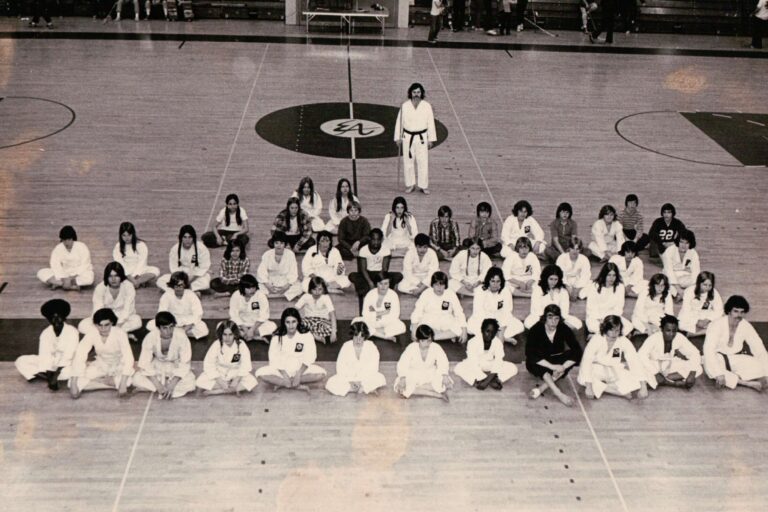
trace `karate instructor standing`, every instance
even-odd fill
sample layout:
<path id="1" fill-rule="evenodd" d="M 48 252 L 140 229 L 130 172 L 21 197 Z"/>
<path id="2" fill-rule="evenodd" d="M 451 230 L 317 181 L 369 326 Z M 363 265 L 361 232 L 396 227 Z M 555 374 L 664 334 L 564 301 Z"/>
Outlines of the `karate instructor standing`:
<path id="1" fill-rule="evenodd" d="M 397 117 L 394 134 L 394 139 L 400 149 L 403 158 L 404 178 L 406 187 L 405 192 L 410 194 L 418 186 L 424 194 L 429 194 L 428 157 L 428 151 L 437 139 L 434 116 L 431 105 L 425 99 L 425 89 L 420 83 L 413 83 L 408 90 L 408 100 L 403 103 Z M 418 181 L 416 175 L 414 165 L 418 168 Z"/>

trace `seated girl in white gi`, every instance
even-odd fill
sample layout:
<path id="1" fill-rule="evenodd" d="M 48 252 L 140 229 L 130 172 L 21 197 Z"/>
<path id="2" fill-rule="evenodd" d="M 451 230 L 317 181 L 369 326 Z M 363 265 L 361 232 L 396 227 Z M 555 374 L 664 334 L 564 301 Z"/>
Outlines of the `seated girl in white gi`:
<path id="1" fill-rule="evenodd" d="M 121 264 L 116 262 L 111 262 L 104 268 L 103 279 L 95 288 L 93 295 L 93 312 L 103 308 L 108 308 L 114 311 L 117 317 L 117 326 L 127 333 L 131 341 L 137 341 L 136 337 L 132 332 L 142 328 L 142 321 L 135 309 L 135 298 L 136 294 L 133 284 L 128 280 Z M 91 317 L 86 317 L 79 323 L 78 330 L 85 335 L 88 330 L 95 329 Z"/>
<path id="2" fill-rule="evenodd" d="M 684 291 L 693 286 L 700 271 L 700 259 L 696 248 L 696 239 L 694 233 L 686 229 L 680 231 L 679 238 L 662 253 L 662 262 L 665 274 L 668 278 L 673 289 L 673 294 L 677 297 L 682 297 Z"/>
<path id="3" fill-rule="evenodd" d="M 536 399 L 549 389 L 553 392 L 560 402 L 569 407 L 573 405 L 573 399 L 560 390 L 555 382 L 568 374 L 573 367 L 582 359 L 582 350 L 573 332 L 564 322 L 561 310 L 557 304 L 548 304 L 544 309 L 539 320 L 528 332 L 525 354 L 526 360 L 525 364 L 528 372 L 544 381 L 532 389 L 529 394 L 530 399 Z"/>
<path id="4" fill-rule="evenodd" d="M 248 217 L 245 210 L 240 205 L 239 197 L 235 194 L 228 194 L 225 200 L 225 207 L 221 209 L 216 217 L 216 227 L 211 231 L 204 233 L 201 237 L 201 241 L 209 248 L 215 248 L 224 246 L 231 240 L 239 240 L 243 247 L 248 246 L 249 238 L 247 234 L 249 230 L 248 223 Z"/>
<path id="5" fill-rule="evenodd" d="M 409 210 L 405 198 L 398 196 L 393 201 L 391 211 L 386 214 L 382 223 L 381 229 L 384 234 L 384 239 L 390 250 L 392 257 L 402 257 L 413 244 L 413 240 L 418 233 L 417 223 L 414 217 Z"/>
<path id="6" fill-rule="evenodd" d="M 466 318 L 460 302 L 455 292 L 447 288 L 448 277 L 442 270 L 433 273 L 430 283 L 431 287 L 423 292 L 417 300 L 411 315 L 411 335 L 415 338 L 417 326 L 422 324 L 439 326 L 433 333 L 436 340 L 452 339 L 466 344 L 467 338 Z"/>
<path id="7" fill-rule="evenodd" d="M 465 248 L 456 254 L 451 263 L 449 270 L 450 281 L 448 287 L 459 295 L 472 296 L 477 288 L 483 284 L 483 280 L 489 268 L 493 267 L 489 256 L 483 252 L 483 242 L 478 238 L 464 240 L 464 244 Z"/>
<path id="8" fill-rule="evenodd" d="M 359 199 L 352 193 L 352 188 L 349 180 L 345 178 L 340 178 L 337 183 L 336 193 L 329 203 L 328 211 L 330 219 L 326 224 L 326 229 L 333 234 L 337 233 L 341 220 L 347 216 L 347 207 L 352 203 L 359 203 Z"/>
<path id="9" fill-rule="evenodd" d="M 298 276 L 298 268 L 295 255 L 291 249 L 287 247 L 286 236 L 282 231 L 274 231 L 269 244 L 272 248 L 264 252 L 257 271 L 257 280 L 269 297 L 275 297 L 284 296 L 289 302 L 302 294 L 301 285 Z"/>
<path id="10" fill-rule="evenodd" d="M 725 316 L 712 321 L 707 328 L 703 349 L 705 371 L 710 378 L 715 379 L 717 387 L 733 389 L 739 384 L 760 391 L 768 390 L 768 355 L 764 344 L 752 325 L 744 318 L 751 308 L 745 298 L 738 295 L 730 296 L 725 305 Z"/>
<path id="11" fill-rule="evenodd" d="M 168 283 L 169 291 L 165 292 L 159 301 L 158 312 L 167 311 L 173 314 L 179 327 L 191 338 L 200 339 L 207 337 L 209 330 L 203 319 L 203 309 L 199 297 L 189 289 L 189 278 L 185 272 L 180 271 L 172 274 Z M 155 330 L 156 327 L 153 320 L 146 325 L 149 331 Z"/>
<path id="12" fill-rule="evenodd" d="M 182 271 L 188 276 L 189 284 L 192 291 L 197 293 L 210 288 L 211 277 L 209 271 L 211 264 L 210 253 L 203 243 L 198 241 L 196 232 L 191 225 L 185 225 L 180 228 L 177 242 L 169 251 L 169 263 L 170 273 L 162 276 L 157 280 L 157 286 L 166 292 L 170 291 L 168 284 L 171 274 Z"/>
<path id="13" fill-rule="evenodd" d="M 92 318 L 96 328 L 87 333 L 77 348 L 72 367 L 72 377 L 69 382 L 70 393 L 73 398 L 79 398 L 83 391 L 107 389 L 116 389 L 119 397 L 124 396 L 131 382 L 131 378 L 134 373 L 134 358 L 127 335 L 123 330 L 116 326 L 117 318 L 112 309 L 104 308 L 95 312 Z M 87 361 L 91 350 L 95 350 L 95 357 L 94 361 Z"/>
<path id="14" fill-rule="evenodd" d="M 403 262 L 403 280 L 399 283 L 398 288 L 400 292 L 412 295 L 420 295 L 425 289 L 429 288 L 430 280 L 433 273 L 439 269 L 439 263 L 437 254 L 430 246 L 430 239 L 426 234 L 418 233 L 414 240 L 414 245 L 406 253 Z"/>
<path id="15" fill-rule="evenodd" d="M 591 333 L 595 333 L 599 330 L 601 322 L 606 316 L 615 315 L 621 318 L 624 332 L 629 335 L 633 329 L 632 323 L 627 319 L 623 317 L 623 313 L 625 302 L 625 290 L 618 267 L 614 263 L 607 262 L 603 267 L 591 286 L 587 290 L 586 315 L 586 328 Z"/>
<path id="16" fill-rule="evenodd" d="M 84 243 L 77 241 L 77 234 L 72 226 L 66 225 L 59 232 L 60 243 L 56 245 L 50 256 L 50 268 L 41 269 L 37 273 L 37 278 L 44 283 L 49 285 L 51 289 L 62 288 L 66 290 L 78 290 L 84 286 L 90 286 L 94 281 L 94 274 L 91 262 L 90 252 Z"/>
<path id="17" fill-rule="evenodd" d="M 203 364 L 203 372 L 197 379 L 196 384 L 199 389 L 203 390 L 203 395 L 235 394 L 239 396 L 241 392 L 251 392 L 257 385 L 257 379 L 251 374 L 252 368 L 251 355 L 246 343 L 242 339 L 238 326 L 230 320 L 226 320 L 219 323 L 216 329 L 217 339 L 212 343 L 207 352 Z"/>
<path id="18" fill-rule="evenodd" d="M 591 231 L 592 237 L 589 248 L 593 256 L 602 262 L 606 262 L 610 260 L 611 256 L 618 253 L 625 240 L 621 223 L 617 219 L 616 209 L 610 205 L 604 205 L 600 210 L 597 221 L 593 224 Z"/>
<path id="19" fill-rule="evenodd" d="M 304 325 L 309 331 L 317 342 L 328 343 L 335 343 L 337 339 L 337 327 L 335 307 L 328 293 L 328 289 L 322 277 L 314 276 L 309 283 L 309 292 L 302 295 L 294 307 L 302 314 Z"/>
<path id="20" fill-rule="evenodd" d="M 498 333 L 499 339 L 503 342 L 517 343 L 515 337 L 524 330 L 523 324 L 513 316 L 513 300 L 511 291 L 505 284 L 504 276 L 502 270 L 497 267 L 492 267 L 487 270 L 482 286 L 476 290 L 473 300 L 473 307 L 472 314 L 467 322 L 467 332 L 477 337 L 482 334 L 482 324 L 485 319 L 491 318 L 496 320 L 499 326 Z"/>
<path id="21" fill-rule="evenodd" d="M 326 226 L 320 217 L 323 205 L 321 197 L 315 190 L 313 180 L 309 177 L 303 177 L 300 181 L 298 188 L 293 193 L 290 197 L 300 199 L 300 208 L 311 218 L 312 231 L 318 232 L 326 229 Z"/>
<path id="22" fill-rule="evenodd" d="M 233 239 L 226 242 L 226 248 L 220 263 L 220 272 L 219 277 L 213 278 L 210 283 L 211 289 L 215 292 L 217 297 L 225 296 L 229 296 L 237 290 L 240 279 L 250 271 L 250 261 L 246 254 L 245 247 L 240 239 Z"/>
<path id="23" fill-rule="evenodd" d="M 535 286 L 539 279 L 541 271 L 541 266 L 539 260 L 532 251 L 531 241 L 525 237 L 521 237 L 517 239 L 514 252 L 508 251 L 502 266 L 503 272 L 515 296 L 530 297 Z"/>
<path id="24" fill-rule="evenodd" d="M 327 231 L 320 231 L 316 237 L 316 245 L 308 249 L 302 260 L 302 273 L 304 277 L 302 284 L 303 291 L 307 292 L 311 277 L 319 276 L 324 280 L 330 293 L 341 293 L 352 285 L 346 274 L 346 267 L 338 249 L 332 246 L 333 235 Z"/>
<path id="25" fill-rule="evenodd" d="M 518 373 L 516 365 L 510 362 L 504 361 L 504 350 L 503 343 L 498 336 L 500 328 L 498 321 L 493 318 L 487 318 L 482 321 L 480 330 L 481 334 L 473 337 L 468 341 L 466 351 L 467 357 L 455 366 L 454 373 L 470 385 L 480 390 L 485 390 L 488 386 L 501 391 L 503 383 L 510 379 Z"/>
<path id="26" fill-rule="evenodd" d="M 610 262 L 615 264 L 619 270 L 625 287 L 625 292 L 628 297 L 637 297 L 647 289 L 648 282 L 644 279 L 644 266 L 642 260 L 637 256 L 636 245 L 634 241 L 625 241 L 622 245 L 620 251 L 609 259 Z"/>
<path id="27" fill-rule="evenodd" d="M 556 265 L 563 271 L 563 281 L 569 293 L 571 300 L 576 300 L 580 298 L 586 298 L 586 294 L 582 295 L 591 284 L 591 267 L 588 258 L 582 254 L 583 244 L 580 238 L 574 236 L 569 241 L 567 245 L 567 252 L 559 256 L 556 261 Z"/>
<path id="28" fill-rule="evenodd" d="M 66 381 L 70 379 L 72 372 L 72 364 L 80 339 L 76 328 L 66 323 L 71 310 L 69 303 L 61 299 L 53 299 L 44 303 L 41 309 L 41 314 L 47 319 L 50 325 L 40 333 L 38 355 L 24 355 L 17 358 L 15 362 L 16 368 L 26 380 L 31 381 L 39 378 L 47 381 L 50 390 L 55 391 L 59 390 L 59 381 Z"/>
<path id="29" fill-rule="evenodd" d="M 697 275 L 695 286 L 687 288 L 683 294 L 683 302 L 679 312 L 680 328 L 691 336 L 705 335 L 709 323 L 723 316 L 723 304 L 720 294 L 715 288 L 715 274 L 704 270 Z"/>
<path id="30" fill-rule="evenodd" d="M 270 308 L 267 296 L 260 290 L 256 278 L 249 274 L 245 274 L 240 280 L 237 291 L 231 296 L 229 304 L 229 319 L 237 324 L 242 337 L 247 341 L 266 341 L 264 338 L 273 334 L 277 327 L 276 323 L 269 320 Z"/>
<path id="31" fill-rule="evenodd" d="M 657 272 L 650 280 L 646 289 L 640 292 L 635 304 L 631 320 L 633 325 L 640 333 L 651 334 L 658 332 L 660 329 L 660 320 L 664 315 L 674 315 L 673 306 L 673 300 L 670 291 L 670 286 L 667 277 L 663 274 Z"/>
<path id="32" fill-rule="evenodd" d="M 517 245 L 519 238 L 524 237 L 529 240 L 531 246 L 530 250 L 534 255 L 543 256 L 547 246 L 544 233 L 540 225 L 533 217 L 533 212 L 532 207 L 529 202 L 524 199 L 515 203 L 512 210 L 512 214 L 506 218 L 503 224 L 501 232 L 501 239 L 503 246 L 501 252 L 501 256 L 506 259 L 512 254 L 517 251 Z"/>
<path id="33" fill-rule="evenodd" d="M 338 396 L 344 396 L 350 393 L 372 393 L 376 394 L 376 390 L 386 385 L 386 380 L 384 376 L 379 370 L 380 355 L 376 345 L 367 338 L 371 335 L 365 321 L 354 319 L 350 326 L 350 334 L 352 339 L 343 344 L 338 355 L 336 365 L 336 374 L 328 379 L 326 383 L 326 389 L 331 393 Z"/>
<path id="34" fill-rule="evenodd" d="M 184 331 L 176 328 L 176 320 L 171 313 L 164 311 L 156 314 L 154 321 L 157 329 L 148 333 L 142 341 L 142 347 L 138 362 L 138 371 L 133 378 L 133 384 L 137 391 L 147 391 L 151 393 L 158 392 L 158 399 L 168 399 L 179 398 L 194 390 L 196 386 L 196 380 L 190 365 L 192 354 L 190 342 Z"/>
<path id="35" fill-rule="evenodd" d="M 678 319 L 671 315 L 664 315 L 660 321 L 660 329 L 648 337 L 638 351 L 638 355 L 648 372 L 648 384 L 654 389 L 658 386 L 670 386 L 690 388 L 695 384 L 695 379 L 702 374 L 701 355 L 696 347 L 682 334 L 678 330 Z"/>
<path id="36" fill-rule="evenodd" d="M 647 373 L 631 341 L 622 335 L 623 323 L 621 318 L 616 315 L 609 315 L 602 319 L 599 328 L 599 334 L 593 336 L 587 344 L 581 361 L 578 382 L 586 388 L 585 393 L 588 398 L 600 398 L 604 392 L 631 399 L 633 391 L 638 391 L 637 396 L 642 399 L 648 396 L 646 377 Z"/>
<path id="37" fill-rule="evenodd" d="M 415 328 L 415 340 L 410 343 L 403 352 L 397 364 L 397 377 L 394 384 L 394 391 L 404 398 L 409 398 L 414 395 L 434 397 L 449 401 L 448 390 L 453 389 L 453 381 L 449 374 L 449 362 L 443 349 L 434 340 L 434 331 L 429 325 L 423 324 Z"/>
<path id="38" fill-rule="evenodd" d="M 583 324 L 581 320 L 569 313 L 570 303 L 570 299 L 569 294 L 563 282 L 563 272 L 561 268 L 556 265 L 546 265 L 542 271 L 538 285 L 533 288 L 531 298 L 530 313 L 525 319 L 524 324 L 525 328 L 530 329 L 541 320 L 543 314 L 546 306 L 550 304 L 556 304 L 560 311 L 560 316 L 565 323 L 574 330 L 578 330 L 582 328 Z"/>
<path id="39" fill-rule="evenodd" d="M 271 340 L 268 353 L 269 364 L 256 370 L 255 375 L 264 381 L 273 385 L 275 390 L 282 388 L 302 390 L 309 392 L 308 384 L 320 381 L 325 377 L 326 371 L 321 367 L 315 364 L 317 355 L 314 337 L 302 327 L 302 321 L 299 311 L 294 308 L 286 308 L 281 315 L 280 325 Z"/>
<path id="40" fill-rule="evenodd" d="M 123 266 L 128 280 L 133 284 L 135 288 L 139 288 L 150 283 L 154 279 L 160 275 L 160 268 L 148 265 L 148 248 L 145 242 L 137 237 L 135 226 L 130 222 L 122 222 L 119 227 L 119 239 L 113 250 L 113 260 L 119 263 Z"/>
<path id="41" fill-rule="evenodd" d="M 363 300 L 362 317 L 371 331 L 371 335 L 390 341 L 397 342 L 397 336 L 406 332 L 406 325 L 400 319 L 400 302 L 397 293 L 390 288 L 390 278 L 388 274 L 378 274 L 372 277 L 376 287 L 368 292 Z"/>

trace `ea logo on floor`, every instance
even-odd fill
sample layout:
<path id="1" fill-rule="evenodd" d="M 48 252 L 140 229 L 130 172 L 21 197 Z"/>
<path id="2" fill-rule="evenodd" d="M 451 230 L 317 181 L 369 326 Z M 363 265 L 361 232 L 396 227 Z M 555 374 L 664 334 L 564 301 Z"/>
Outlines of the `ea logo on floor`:
<path id="1" fill-rule="evenodd" d="M 372 121 L 357 119 L 336 119 L 323 123 L 319 128 L 324 132 L 333 136 L 347 138 L 363 138 L 372 137 L 384 133 L 384 127 L 377 123 Z"/>

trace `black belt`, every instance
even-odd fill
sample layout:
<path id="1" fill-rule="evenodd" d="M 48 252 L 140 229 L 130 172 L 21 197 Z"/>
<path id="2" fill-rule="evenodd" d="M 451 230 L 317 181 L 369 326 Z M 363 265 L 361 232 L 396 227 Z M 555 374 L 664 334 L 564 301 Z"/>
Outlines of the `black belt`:
<path id="1" fill-rule="evenodd" d="M 422 144 L 424 143 L 423 133 L 424 134 L 428 131 L 426 129 L 419 131 L 410 131 L 403 128 L 403 132 L 411 136 L 409 141 L 408 148 L 408 157 L 412 159 L 411 147 L 413 143 L 415 137 L 418 136 Z"/>

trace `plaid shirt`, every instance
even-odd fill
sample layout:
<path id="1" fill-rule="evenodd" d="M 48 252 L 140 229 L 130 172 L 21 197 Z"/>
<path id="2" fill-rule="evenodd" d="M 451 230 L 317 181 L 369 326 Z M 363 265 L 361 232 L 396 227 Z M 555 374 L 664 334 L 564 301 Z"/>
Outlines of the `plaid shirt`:
<path id="1" fill-rule="evenodd" d="M 312 228 L 311 217 L 302 210 L 299 210 L 298 217 L 298 226 L 300 238 L 296 245 L 300 247 L 304 245 L 312 236 Z M 290 227 L 290 222 L 288 210 L 284 209 L 278 214 L 270 232 L 281 231 L 288 234 Z"/>
<path id="2" fill-rule="evenodd" d="M 438 217 L 431 222 L 429 230 L 429 236 L 433 245 L 444 250 L 449 250 L 456 249 L 460 243 L 460 235 L 458 223 L 451 219 L 447 225 L 442 225 Z"/>
<path id="3" fill-rule="evenodd" d="M 250 264 L 248 257 L 244 259 L 227 260 L 222 257 L 220 274 L 222 282 L 226 284 L 237 284 L 242 276 L 248 272 Z"/>

